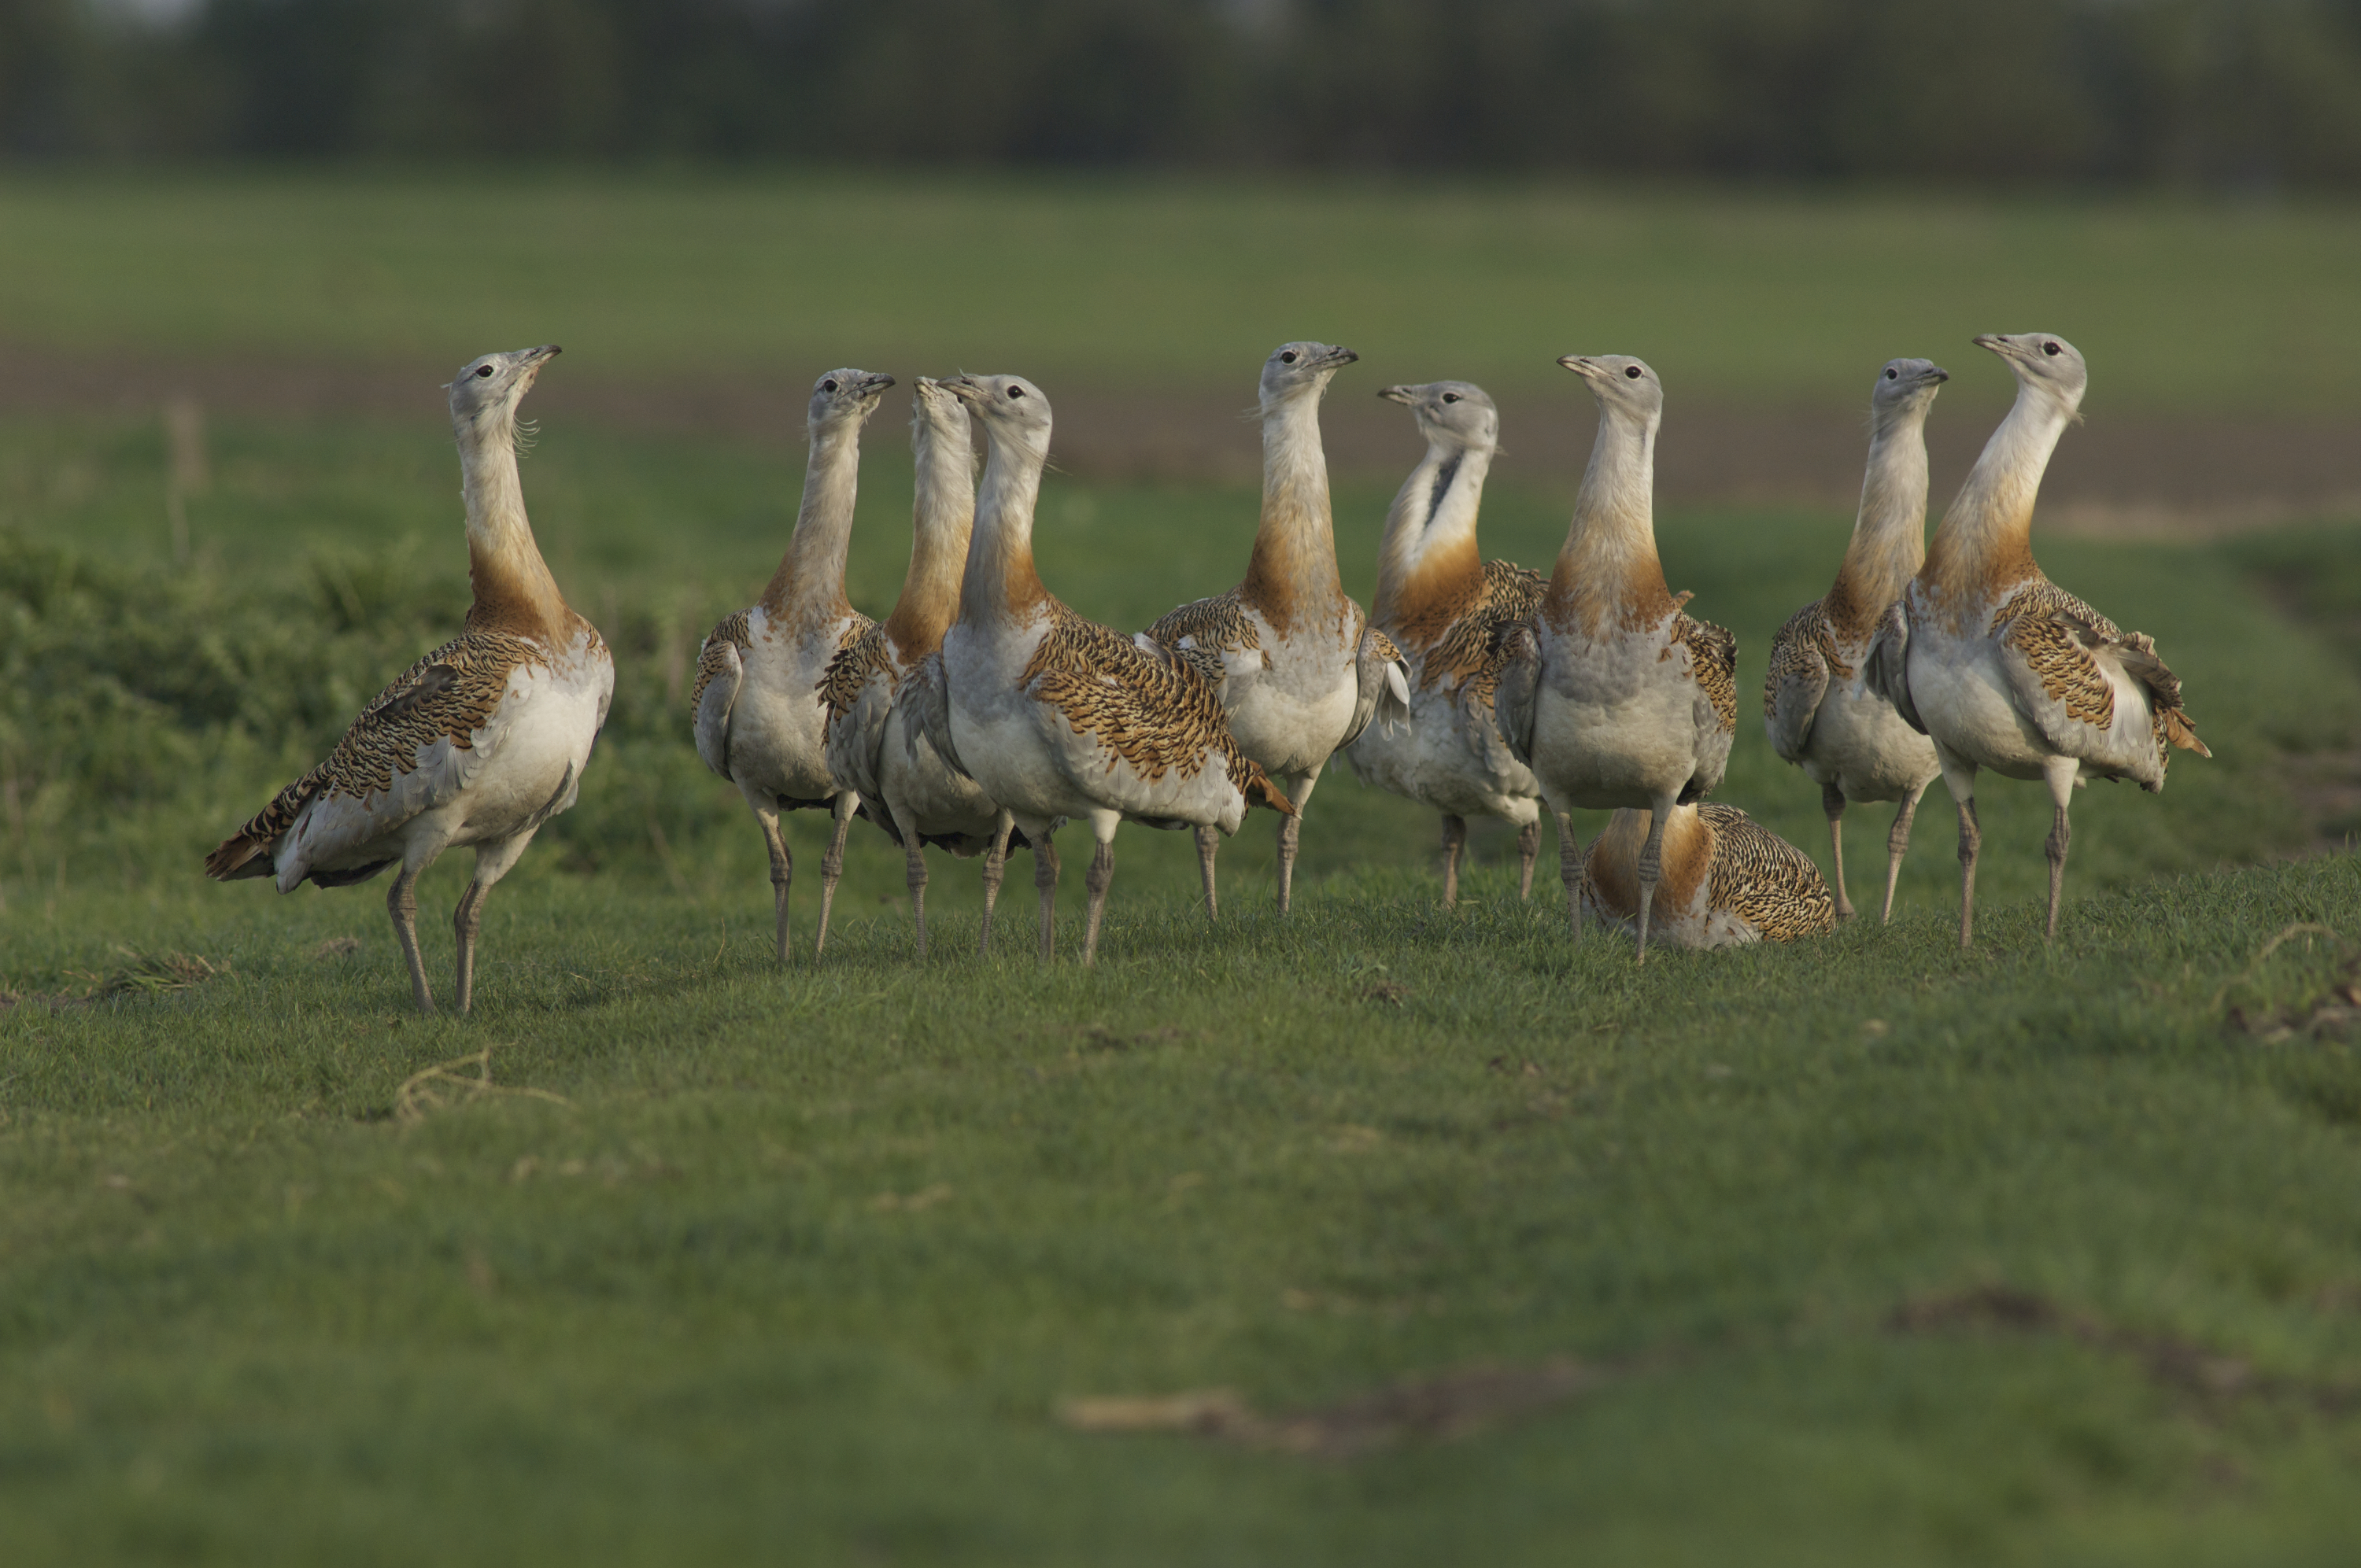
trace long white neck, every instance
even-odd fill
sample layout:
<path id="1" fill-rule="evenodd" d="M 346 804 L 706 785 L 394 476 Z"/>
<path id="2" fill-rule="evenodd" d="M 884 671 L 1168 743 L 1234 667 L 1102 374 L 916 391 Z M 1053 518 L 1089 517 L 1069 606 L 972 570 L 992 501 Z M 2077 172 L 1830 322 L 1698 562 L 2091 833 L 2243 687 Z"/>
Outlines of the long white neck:
<path id="1" fill-rule="evenodd" d="M 565 641 L 570 613 L 539 551 L 525 510 L 516 451 L 513 409 L 503 409 L 476 421 L 454 424 L 461 460 L 473 598 L 467 624 L 534 637 L 555 646 Z"/>
<path id="2" fill-rule="evenodd" d="M 1545 611 L 1554 625 L 1569 629 L 1575 624 L 1595 638 L 1610 625 L 1653 625 L 1674 607 L 1663 576 L 1653 529 L 1653 454 L 1660 416 L 1652 412 L 1643 418 L 1602 401 L 1594 447 L 1576 499 L 1568 534 L 1554 565 Z"/>
<path id="3" fill-rule="evenodd" d="M 1924 432 L 1928 404 L 1916 401 L 1880 419 L 1872 433 L 1859 510 L 1842 566 L 1829 598 L 1832 611 L 1841 609 L 1846 630 L 1862 630 L 1903 592 L 1926 559 L 1925 521 L 1929 482 Z"/>
<path id="4" fill-rule="evenodd" d="M 902 659 L 913 662 L 934 651 L 960 607 L 962 575 L 969 552 L 976 504 L 969 427 L 963 416 L 953 422 L 922 416 L 914 428 L 915 490 L 913 550 L 903 588 L 885 628 Z"/>
<path id="5" fill-rule="evenodd" d="M 2038 573 L 2028 543 L 2038 487 L 2058 441 L 2075 413 L 2073 403 L 2030 382 L 2021 380 L 2016 401 L 1991 437 L 1930 542 L 1919 577 L 1940 600 L 1953 606 L 1954 620 L 1968 613 L 1973 602 Z"/>
<path id="6" fill-rule="evenodd" d="M 1341 598 L 1341 582 L 1336 563 L 1328 475 L 1319 422 L 1321 388 L 1306 388 L 1266 404 L 1263 413 L 1264 481 L 1260 521 L 1241 596 L 1282 631 L 1299 612 L 1317 613 Z"/>
<path id="7" fill-rule="evenodd" d="M 1431 437 L 1425 456 L 1403 483 L 1389 511 L 1382 539 L 1374 616 L 1380 627 L 1392 628 L 1422 617 L 1434 602 L 1480 587 L 1482 569 L 1477 532 L 1482 492 L 1494 450 L 1488 444 L 1468 446 Z"/>
<path id="8" fill-rule="evenodd" d="M 976 502 L 972 536 L 960 598 L 960 620 L 992 630 L 1028 624 L 1048 596 L 1035 567 L 1030 537 L 1047 450 L 1047 432 L 1038 447 L 1021 433 L 987 422 L 988 457 Z"/>
<path id="9" fill-rule="evenodd" d="M 784 620 L 796 631 L 812 631 L 851 612 L 844 590 L 845 566 L 857 496 L 860 421 L 847 420 L 813 430 L 797 522 L 784 556 L 761 601 L 774 620 Z"/>

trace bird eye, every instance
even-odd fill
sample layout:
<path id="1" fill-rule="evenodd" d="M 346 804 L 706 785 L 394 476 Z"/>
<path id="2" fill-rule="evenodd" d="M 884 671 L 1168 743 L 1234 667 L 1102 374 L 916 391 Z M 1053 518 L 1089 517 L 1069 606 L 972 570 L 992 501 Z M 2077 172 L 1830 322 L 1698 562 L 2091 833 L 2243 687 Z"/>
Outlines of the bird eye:
<path id="1" fill-rule="evenodd" d="M 1455 403 L 1461 400 L 1460 394 L 1445 392 L 1443 396 L 1442 400 L 1446 403 Z"/>
<path id="2" fill-rule="evenodd" d="M 833 393 L 839 389 L 839 383 L 835 378 L 831 378 L 823 381 L 821 389 L 825 392 Z"/>
<path id="3" fill-rule="evenodd" d="M 1281 353 L 1279 356 L 1282 363 L 1292 365 L 1297 361 L 1298 356 L 1294 350 L 1288 350 Z"/>
<path id="4" fill-rule="evenodd" d="M 1012 385 L 1007 389 L 1008 397 L 1013 400 L 1021 399 L 1025 394 L 1024 389 L 1021 386 Z"/>
<path id="5" fill-rule="evenodd" d="M 2043 345 L 2043 352 L 2048 356 L 2057 356 L 2060 351 L 2060 345 L 2055 341 L 2046 341 Z"/>
<path id="6" fill-rule="evenodd" d="M 489 378 L 493 373 L 493 367 L 488 364 L 478 367 L 475 374 L 480 378 Z"/>
<path id="7" fill-rule="evenodd" d="M 1627 367 L 1625 373 L 1628 378 L 1636 379 L 1641 378 L 1642 373 L 1641 367 L 1635 365 Z"/>
<path id="8" fill-rule="evenodd" d="M 1898 380 L 1898 371 L 1890 367 L 1884 371 L 1884 378 L 1890 381 Z"/>

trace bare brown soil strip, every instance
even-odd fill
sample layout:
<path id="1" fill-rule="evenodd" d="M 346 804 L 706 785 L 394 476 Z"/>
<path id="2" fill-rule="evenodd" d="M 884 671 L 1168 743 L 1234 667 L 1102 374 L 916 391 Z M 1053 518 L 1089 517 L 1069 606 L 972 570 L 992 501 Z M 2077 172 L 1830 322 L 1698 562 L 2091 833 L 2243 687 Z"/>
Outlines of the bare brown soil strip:
<path id="1" fill-rule="evenodd" d="M 1247 1447 L 1325 1458 L 1347 1458 L 1409 1441 L 1448 1441 L 1543 1412 L 1606 1387 L 1673 1365 L 1670 1359 L 1588 1364 L 1563 1357 L 1528 1365 L 1481 1365 L 1391 1385 L 1324 1406 L 1268 1415 L 1257 1412 L 1235 1389 L 1206 1388 L 1159 1396 L 1071 1398 L 1054 1412 L 1062 1425 L 1090 1433 L 1183 1433 Z M 1905 1301 L 1887 1315 L 1883 1327 L 1894 1334 L 2064 1336 L 2092 1349 L 2132 1357 L 2150 1381 L 2213 1412 L 2238 1399 L 2266 1399 L 2306 1405 L 2325 1414 L 2341 1415 L 2361 1408 L 2361 1388 L 2261 1373 L 2245 1360 L 2176 1335 L 2116 1326 L 2015 1287 L 1990 1285 Z M 2323 1310 L 2342 1310 L 2343 1296 L 2323 1296 Z"/>
<path id="2" fill-rule="evenodd" d="M 2061 444 L 2044 487 L 2045 525 L 2122 535 L 2202 535 L 2298 518 L 2361 511 L 2361 422 L 2348 417 L 2286 420 L 2107 413 L 2103 405 Z M 147 414 L 181 397 L 238 417 L 437 419 L 447 366 L 83 354 L 0 344 L 0 417 L 42 413 Z M 1801 504 L 1849 511 L 1856 501 L 1866 436 L 1860 409 L 1771 408 L 1675 400 L 1659 442 L 1659 495 L 1664 504 Z M 1246 376 L 1235 394 L 1058 380 L 1058 466 L 1093 480 L 1254 483 L 1259 471 L 1258 434 Z M 564 362 L 534 395 L 535 415 L 647 433 L 719 435 L 799 446 L 808 385 L 794 374 L 616 377 Z M 1494 473 L 1512 482 L 1574 487 L 1587 460 L 1594 416 L 1572 387 L 1559 394 L 1521 390 L 1503 397 L 1504 453 Z M 1333 467 L 1344 477 L 1389 480 L 1406 472 L 1422 452 L 1407 415 L 1349 377 L 1332 392 L 1323 420 Z M 2000 411 L 1954 402 L 1929 425 L 1936 496 L 1948 496 L 1965 473 Z M 898 392 L 881 419 L 899 422 Z"/>

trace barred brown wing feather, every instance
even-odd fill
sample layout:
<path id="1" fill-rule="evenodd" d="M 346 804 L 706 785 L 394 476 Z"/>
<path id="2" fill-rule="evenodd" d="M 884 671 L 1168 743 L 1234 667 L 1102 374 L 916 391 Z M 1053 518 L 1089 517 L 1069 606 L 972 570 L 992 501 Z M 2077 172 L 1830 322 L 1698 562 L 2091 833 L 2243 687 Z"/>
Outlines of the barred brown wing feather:
<path id="1" fill-rule="evenodd" d="M 712 680 L 730 667 L 731 662 L 725 656 L 724 648 L 734 649 L 741 658 L 752 648 L 747 611 L 742 609 L 727 616 L 716 625 L 701 646 L 697 671 L 691 693 L 689 705 L 692 719 L 697 715 L 706 689 Z"/>
<path id="2" fill-rule="evenodd" d="M 1854 672 L 1841 661 L 1823 605 L 1816 601 L 1792 616 L 1774 637 L 1764 688 L 1763 700 L 1766 734 L 1777 754 L 1789 762 L 1798 762 L 1804 754 L 1817 711 L 1832 677 L 1848 680 Z"/>
<path id="3" fill-rule="evenodd" d="M 2152 639 L 2139 633 L 2125 633 L 2088 604 L 2043 577 L 2026 586 L 1999 607 L 1990 628 L 2018 658 L 2009 671 L 2043 733 L 2064 752 L 2074 751 L 2072 734 L 2050 732 L 2052 721 L 2060 712 L 2067 723 L 2112 729 L 2115 714 L 2114 690 L 2095 654 L 2103 649 L 2148 693 L 2153 739 L 2158 756 L 2158 788 L 2171 748 L 2178 746 L 2210 756 L 2182 703 L 2180 682 L 2156 654 Z"/>
<path id="4" fill-rule="evenodd" d="M 1672 640 L 1689 648 L 1693 677 L 1710 701 L 1720 733 L 1735 734 L 1737 708 L 1735 678 L 1737 648 L 1735 635 L 1725 628 L 1677 612 Z"/>
<path id="5" fill-rule="evenodd" d="M 1708 893 L 1709 906 L 1744 919 L 1765 940 L 1783 942 L 1831 931 L 1835 925 L 1834 900 L 1812 860 L 1732 806 L 1707 802 L 1697 808 L 1715 834 Z"/>
<path id="6" fill-rule="evenodd" d="M 1159 659 L 1104 627 L 1087 620 L 1053 598 L 1050 627 L 1023 673 L 1020 685 L 1038 699 L 1056 707 L 1076 734 L 1088 734 L 1147 780 L 1159 780 L 1172 773 L 1189 779 L 1217 762 L 1233 784 L 1252 801 L 1262 791 L 1282 803 L 1285 799 L 1237 749 L 1213 688 L 1191 659 Z"/>
<path id="7" fill-rule="evenodd" d="M 262 861 L 316 798 L 367 801 L 390 793 L 417 769 L 420 751 L 439 740 L 447 740 L 455 753 L 473 751 L 476 736 L 502 702 L 511 674 L 522 664 L 546 665 L 548 657 L 537 643 L 501 631 L 472 629 L 416 662 L 368 705 L 324 762 L 280 791 L 266 807 L 206 859 L 208 874 L 223 879 L 268 874 L 268 869 L 247 869 Z M 431 804 L 431 791 L 415 803 L 414 810 Z"/>
<path id="8" fill-rule="evenodd" d="M 1160 645 L 1179 649 L 1185 643 L 1222 652 L 1262 652 L 1257 630 L 1245 612 L 1239 592 L 1235 589 L 1179 607 L 1150 625 L 1145 635 Z"/>

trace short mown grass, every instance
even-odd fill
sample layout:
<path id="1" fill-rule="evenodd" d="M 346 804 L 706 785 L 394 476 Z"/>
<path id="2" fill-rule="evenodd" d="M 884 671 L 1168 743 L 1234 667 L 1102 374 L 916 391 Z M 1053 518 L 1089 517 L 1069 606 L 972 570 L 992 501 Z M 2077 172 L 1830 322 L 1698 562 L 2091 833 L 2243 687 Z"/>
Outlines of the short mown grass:
<path id="1" fill-rule="evenodd" d="M 11 1561 L 1276 1563 L 2342 1563 L 2361 1535 L 2360 876 L 2348 854 L 2275 861 L 2315 840 L 2285 758 L 2350 747 L 2361 687 L 2329 636 L 2276 609 L 2288 550 L 2037 541 L 2056 576 L 2160 642 L 2217 757 L 2177 760 L 2168 792 L 2086 791 L 2059 942 L 2040 941 L 2042 792 L 1993 784 L 1978 948 L 1956 950 L 1950 809 L 1929 800 L 1895 920 L 1793 948 L 1701 955 L 1568 941 L 1552 867 L 1524 905 L 1495 830 L 1457 912 L 1438 911 L 1432 816 L 1332 775 L 1311 806 L 1297 916 L 1269 913 L 1270 822 L 1257 816 L 1224 853 L 1224 917 L 1205 927 L 1185 839 L 1126 829 L 1100 967 L 1078 968 L 1080 876 L 1061 904 L 1067 960 L 1034 961 L 1027 862 L 1015 862 L 994 954 L 979 959 L 973 864 L 936 861 L 933 961 L 912 964 L 898 854 L 862 828 L 826 960 L 808 958 L 819 823 L 796 822 L 799 959 L 777 970 L 754 829 L 689 750 L 669 663 L 775 560 L 798 472 L 774 452 L 549 432 L 526 471 L 536 523 L 568 590 L 616 639 L 620 696 L 583 793 L 489 905 L 475 1017 L 412 1016 L 377 887 L 291 896 L 201 883 L 197 857 L 335 732 L 335 687 L 432 644 L 465 602 L 447 450 L 428 433 L 223 427 L 190 569 L 160 568 L 160 447 L 134 426 L 60 423 L 0 431 L 12 569 L 8 657 L 38 662 L 0 708 L 14 790 L 0 861 L 0 1529 Z M 1253 497 L 1055 481 L 1044 510 L 1043 570 L 1077 608 L 1126 628 L 1236 575 Z M 1740 636 L 1751 689 L 1778 621 L 1827 584 L 1848 519 L 1727 510 L 1663 520 L 1669 574 Z M 907 467 L 881 420 L 852 565 L 855 600 L 882 610 L 906 552 Z M 1816 791 L 1769 755 L 1749 707 L 1724 794 L 1824 858 Z M 1218 1390 L 1255 1418 L 1197 1432 L 1080 1431 L 1068 1401 Z M 1545 562 L 1563 527 L 1563 496 L 1507 486 L 1487 508 L 1492 552 Z M 1366 595 L 1381 489 L 1339 498 L 1347 582 Z M 430 971 L 445 984 L 459 856 L 423 883 Z M 60 728 L 60 681 L 112 692 L 87 734 Z M 2323 530 L 2288 548 L 2339 583 L 2347 536 Z M 1874 877 L 1883 810 L 1854 831 L 1856 894 Z M 264 672 L 216 692 L 172 662 Z M 1562 1394 L 1523 1406 L 1464 1390 L 1520 1383 Z"/>

